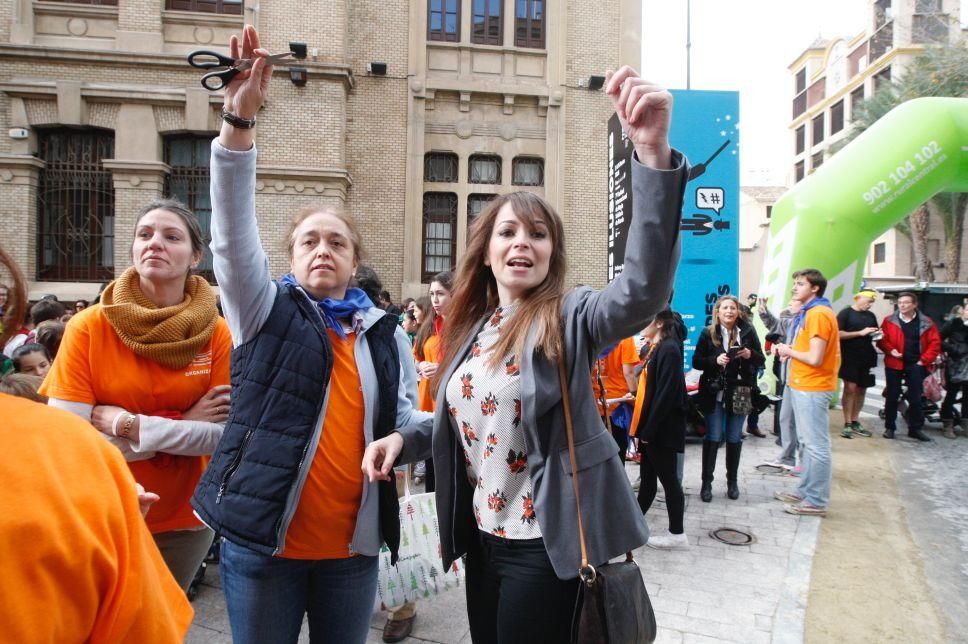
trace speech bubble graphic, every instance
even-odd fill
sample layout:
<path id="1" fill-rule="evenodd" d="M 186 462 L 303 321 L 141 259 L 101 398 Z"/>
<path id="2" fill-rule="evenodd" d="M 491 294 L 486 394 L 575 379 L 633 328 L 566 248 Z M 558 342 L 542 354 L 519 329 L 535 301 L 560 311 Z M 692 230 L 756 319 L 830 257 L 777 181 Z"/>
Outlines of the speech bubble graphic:
<path id="1" fill-rule="evenodd" d="M 701 187 L 696 189 L 696 207 L 700 209 L 711 209 L 720 214 L 725 205 L 725 192 L 723 188 L 705 187 Z"/>

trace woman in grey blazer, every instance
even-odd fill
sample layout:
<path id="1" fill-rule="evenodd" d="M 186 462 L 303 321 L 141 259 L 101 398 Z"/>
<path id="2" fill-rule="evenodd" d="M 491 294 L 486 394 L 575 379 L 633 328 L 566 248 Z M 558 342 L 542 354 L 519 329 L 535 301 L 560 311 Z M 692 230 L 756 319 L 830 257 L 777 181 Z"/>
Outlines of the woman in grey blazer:
<path id="1" fill-rule="evenodd" d="M 590 562 L 595 566 L 644 544 L 649 535 L 613 441 L 601 423 L 590 385 L 591 362 L 603 346 L 637 333 L 668 302 L 678 259 L 678 235 L 682 197 L 689 170 L 683 156 L 669 148 L 668 137 L 672 103 L 671 95 L 625 67 L 609 76 L 606 90 L 636 151 L 632 165 L 633 209 L 623 273 L 600 292 L 584 287 L 565 293 L 564 278 L 567 268 L 562 220 L 550 204 L 529 192 L 498 196 L 476 220 L 457 273 L 442 360 L 435 380 L 437 411 L 433 421 L 405 427 L 368 447 L 362 467 L 372 480 L 387 480 L 394 462 L 408 463 L 433 456 L 437 470 L 436 494 L 444 567 L 466 553 L 466 590 L 470 628 L 474 642 L 567 642 L 578 580 L 580 557 L 575 503 L 557 370 L 559 360 L 564 360 L 572 403 L 583 516 Z"/>

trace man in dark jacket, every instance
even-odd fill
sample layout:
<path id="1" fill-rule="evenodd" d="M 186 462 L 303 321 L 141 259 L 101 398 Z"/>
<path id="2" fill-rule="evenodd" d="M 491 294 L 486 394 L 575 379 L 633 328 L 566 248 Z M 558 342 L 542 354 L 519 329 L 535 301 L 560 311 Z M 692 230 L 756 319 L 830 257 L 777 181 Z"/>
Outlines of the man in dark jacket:
<path id="1" fill-rule="evenodd" d="M 910 437 L 926 442 L 932 440 L 921 431 L 924 419 L 921 403 L 924 380 L 941 351 L 941 338 L 935 323 L 926 315 L 919 313 L 917 296 L 909 291 L 898 295 L 896 312 L 882 321 L 881 330 L 883 335 L 877 344 L 884 353 L 886 382 L 885 425 L 884 437 L 890 439 L 895 438 L 898 403 L 901 393 L 902 379 L 907 385 L 906 398 L 908 405 L 907 423 Z"/>

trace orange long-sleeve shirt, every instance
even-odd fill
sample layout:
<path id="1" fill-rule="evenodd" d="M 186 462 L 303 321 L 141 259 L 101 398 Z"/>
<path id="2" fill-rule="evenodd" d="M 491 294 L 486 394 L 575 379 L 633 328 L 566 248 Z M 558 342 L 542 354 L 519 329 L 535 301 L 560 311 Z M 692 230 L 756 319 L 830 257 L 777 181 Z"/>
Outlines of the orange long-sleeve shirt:
<path id="1" fill-rule="evenodd" d="M 4 642 L 135 642 L 150 644 L 182 642 L 194 614 L 185 596 L 166 567 L 140 513 L 133 478 L 121 454 L 78 416 L 34 402 L 0 394 L 0 417 L 4 418 L 0 432 L 4 464 L 0 471 L 0 560 L 4 566 L 0 584 L 0 623 Z"/>

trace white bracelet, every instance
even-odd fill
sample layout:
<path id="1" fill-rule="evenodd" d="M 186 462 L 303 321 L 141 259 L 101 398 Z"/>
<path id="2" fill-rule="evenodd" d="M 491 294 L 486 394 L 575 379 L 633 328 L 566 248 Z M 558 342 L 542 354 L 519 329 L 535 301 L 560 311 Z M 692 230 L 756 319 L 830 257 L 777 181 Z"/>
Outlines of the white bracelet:
<path id="1" fill-rule="evenodd" d="M 116 415 L 112 423 L 112 427 L 111 432 L 114 437 L 118 437 L 118 427 L 120 419 L 125 415 L 126 411 L 123 411 Z"/>

